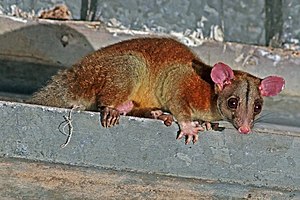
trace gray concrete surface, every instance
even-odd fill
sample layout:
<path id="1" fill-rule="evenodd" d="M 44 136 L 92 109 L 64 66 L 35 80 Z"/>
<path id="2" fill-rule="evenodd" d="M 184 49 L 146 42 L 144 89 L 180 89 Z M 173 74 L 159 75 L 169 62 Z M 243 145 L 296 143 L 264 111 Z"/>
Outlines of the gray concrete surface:
<path id="1" fill-rule="evenodd" d="M 0 137 L 4 139 L 0 140 L 0 155 L 7 157 L 12 157 L 82 166 L 93 166 L 119 170 L 126 170 L 208 180 L 260 187 L 276 188 L 285 191 L 300 191 L 300 185 L 300 127 L 285 127 L 278 125 L 258 124 L 253 134 L 245 135 L 238 134 L 236 130 L 226 123 L 222 124 L 227 128 L 222 132 L 206 132 L 200 133 L 200 142 L 194 145 L 184 145 L 184 141 L 175 139 L 179 128 L 175 125 L 166 128 L 161 121 L 128 117 L 122 117 L 120 125 L 109 129 L 102 128 L 99 124 L 99 114 L 90 112 L 73 113 L 73 122 L 74 132 L 69 145 L 63 149 L 59 146 L 65 142 L 66 136 L 59 132 L 58 127 L 64 120 L 63 116 L 68 114 L 69 110 L 32 105 L 4 102 L 0 102 L 0 109 L 1 120 L 0 125 Z"/>
<path id="2" fill-rule="evenodd" d="M 197 200 L 201 199 L 205 200 L 228 199 L 296 199 L 300 197 L 299 191 L 282 191 L 270 189 L 265 187 L 243 186 L 239 184 L 229 183 L 225 184 L 218 181 L 208 181 L 196 179 L 174 177 L 125 171 L 118 171 L 105 169 L 77 167 L 65 165 L 44 163 L 45 162 L 30 162 L 20 159 L 16 159 L 0 158 L 0 198 L 4 200 L 9 199 L 92 199 L 156 199 L 167 200 L 182 199 Z"/>

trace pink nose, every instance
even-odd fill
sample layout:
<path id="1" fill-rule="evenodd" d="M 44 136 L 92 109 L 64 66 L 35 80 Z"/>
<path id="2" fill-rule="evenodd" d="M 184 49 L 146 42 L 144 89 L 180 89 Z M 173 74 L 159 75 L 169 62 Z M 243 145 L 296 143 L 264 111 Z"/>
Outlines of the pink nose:
<path id="1" fill-rule="evenodd" d="M 247 134 L 250 133 L 251 130 L 250 127 L 246 126 L 241 126 L 238 130 L 239 132 L 243 134 Z"/>

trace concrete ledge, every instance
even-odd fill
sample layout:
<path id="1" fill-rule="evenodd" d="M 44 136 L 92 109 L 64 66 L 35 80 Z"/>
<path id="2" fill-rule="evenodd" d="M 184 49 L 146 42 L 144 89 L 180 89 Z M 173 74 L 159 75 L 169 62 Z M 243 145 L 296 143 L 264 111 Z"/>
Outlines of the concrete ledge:
<path id="1" fill-rule="evenodd" d="M 0 136 L 0 155 L 7 157 L 12 157 L 82 166 L 93 166 L 121 170 L 126 170 L 192 178 L 259 187 L 267 187 L 285 191 L 300 191 L 300 127 L 287 127 L 270 124 L 258 124 L 254 133 L 247 135 L 238 134 L 229 124 L 223 123 L 228 128 L 221 132 L 207 132 L 201 133 L 200 140 L 196 145 L 184 145 L 184 142 L 175 140 L 178 129 L 176 125 L 167 128 L 160 121 L 130 117 L 122 117 L 120 125 L 109 129 L 105 129 L 99 126 L 99 113 L 88 112 L 73 113 L 73 122 L 74 132 L 69 145 L 63 149 L 59 147 L 67 138 L 59 132 L 58 127 L 64 120 L 63 116 L 68 114 L 69 110 L 56 108 L 7 102 L 0 102 L 0 125 L 1 129 Z"/>

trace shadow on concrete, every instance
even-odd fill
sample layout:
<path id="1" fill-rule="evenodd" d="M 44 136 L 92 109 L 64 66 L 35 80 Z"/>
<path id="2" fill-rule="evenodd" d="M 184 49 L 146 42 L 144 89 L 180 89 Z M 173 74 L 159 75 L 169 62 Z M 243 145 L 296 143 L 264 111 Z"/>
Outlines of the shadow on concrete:
<path id="1" fill-rule="evenodd" d="M 30 94 L 34 92 L 39 88 L 46 84 L 50 77 L 55 74 L 59 70 L 70 66 L 87 54 L 95 50 L 83 34 L 65 24 L 43 24 L 41 23 L 27 26 L 0 35 L 0 88 L 0 92 L 4 92 L 22 94 Z"/>
<path id="2" fill-rule="evenodd" d="M 8 60 L 0 60 L 0 74 L 1 79 L 0 86 L 0 91 L 3 92 L 8 93 L 27 94 L 31 94 L 47 83 L 51 76 L 57 73 L 58 69 L 59 70 L 63 68 L 55 65 L 39 64 L 31 62 L 20 61 Z"/>

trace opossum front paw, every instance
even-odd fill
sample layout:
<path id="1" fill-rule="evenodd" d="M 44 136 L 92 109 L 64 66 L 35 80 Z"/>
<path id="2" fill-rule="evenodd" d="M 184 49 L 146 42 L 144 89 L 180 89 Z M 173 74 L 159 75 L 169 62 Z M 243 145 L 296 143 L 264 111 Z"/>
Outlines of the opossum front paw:
<path id="1" fill-rule="evenodd" d="M 173 121 L 174 121 L 173 115 L 164 113 L 162 110 L 153 110 L 155 111 L 151 111 L 151 114 L 152 118 L 160 120 L 162 120 L 166 126 L 171 126 Z"/>
<path id="2" fill-rule="evenodd" d="M 159 117 L 158 119 L 162 120 L 166 126 L 171 126 L 173 121 L 174 121 L 173 115 L 169 114 L 164 114 L 160 116 Z"/>
<path id="3" fill-rule="evenodd" d="M 180 132 L 177 138 L 177 139 L 181 139 L 184 135 L 186 137 L 185 144 L 189 144 L 192 140 L 193 143 L 196 143 L 198 140 L 198 132 L 200 131 L 204 131 L 204 128 L 199 124 L 200 123 L 196 121 L 194 122 L 180 122 L 179 124 L 180 128 Z"/>
<path id="4" fill-rule="evenodd" d="M 226 128 L 225 127 L 221 127 L 220 128 L 219 123 L 208 122 L 204 122 L 203 124 L 202 122 L 202 126 L 205 130 L 210 131 L 222 131 Z"/>
<path id="5" fill-rule="evenodd" d="M 213 130 L 212 123 L 210 122 L 204 122 L 204 124 L 203 122 L 201 126 L 205 129 L 203 130 L 209 131 Z"/>
<path id="6" fill-rule="evenodd" d="M 113 108 L 109 107 L 104 107 L 100 109 L 101 121 L 101 125 L 106 128 L 111 127 L 117 124 L 119 124 L 120 114 L 121 113 L 117 110 Z"/>

